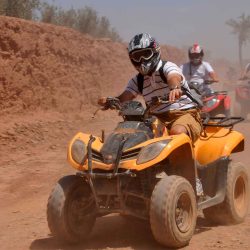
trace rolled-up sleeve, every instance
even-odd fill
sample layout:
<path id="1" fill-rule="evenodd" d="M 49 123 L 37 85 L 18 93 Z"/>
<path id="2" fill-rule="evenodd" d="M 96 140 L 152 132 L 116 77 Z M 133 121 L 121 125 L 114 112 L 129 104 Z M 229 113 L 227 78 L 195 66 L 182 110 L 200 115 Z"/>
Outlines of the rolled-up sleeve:
<path id="1" fill-rule="evenodd" d="M 207 72 L 209 73 L 214 72 L 213 68 L 212 67 L 209 63 L 205 62 L 207 63 L 204 64 Z"/>
<path id="2" fill-rule="evenodd" d="M 167 62 L 164 67 L 164 73 L 166 77 L 166 79 L 169 75 L 173 74 L 177 74 L 181 76 L 182 77 L 182 81 L 181 83 L 182 85 L 184 81 L 185 83 L 185 78 L 183 74 L 182 73 L 182 69 L 175 64 L 171 62 Z"/>

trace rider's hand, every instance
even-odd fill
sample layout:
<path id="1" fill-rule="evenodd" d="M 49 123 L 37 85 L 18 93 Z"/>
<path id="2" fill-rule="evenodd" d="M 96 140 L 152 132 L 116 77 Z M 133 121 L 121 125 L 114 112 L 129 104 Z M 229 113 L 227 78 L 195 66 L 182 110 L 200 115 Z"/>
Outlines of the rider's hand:
<path id="1" fill-rule="evenodd" d="M 105 107 L 107 103 L 107 98 L 106 97 L 102 97 L 98 99 L 98 105 Z"/>
<path id="2" fill-rule="evenodd" d="M 180 88 L 176 88 L 171 90 L 170 91 L 169 96 L 169 100 L 170 102 L 174 102 L 175 100 L 180 98 L 182 94 L 182 90 Z"/>
<path id="3" fill-rule="evenodd" d="M 170 102 L 174 102 L 175 100 L 180 98 L 182 94 L 181 86 L 182 78 L 181 74 L 173 73 L 168 75 L 167 80 L 169 87 L 170 91 L 169 96 L 169 100 Z"/>

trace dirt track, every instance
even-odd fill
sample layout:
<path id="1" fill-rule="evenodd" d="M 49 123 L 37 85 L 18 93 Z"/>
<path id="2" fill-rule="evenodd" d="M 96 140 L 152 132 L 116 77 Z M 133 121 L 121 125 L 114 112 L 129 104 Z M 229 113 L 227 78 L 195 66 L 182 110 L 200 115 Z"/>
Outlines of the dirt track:
<path id="1" fill-rule="evenodd" d="M 1 208 L 0 219 L 1 223 L 0 242 L 0 249 L 94 249 L 162 249 L 152 238 L 149 228 L 136 220 L 129 224 L 116 215 L 107 216 L 99 219 L 90 238 L 84 244 L 76 246 L 65 246 L 54 240 L 49 234 L 46 219 L 46 205 L 49 194 L 54 184 L 61 176 L 75 172 L 68 165 L 66 161 L 66 149 L 68 141 L 77 130 L 88 132 L 100 131 L 102 127 L 107 127 L 109 132 L 113 125 L 107 116 L 115 113 L 106 113 L 104 118 L 100 120 L 101 114 L 94 121 L 84 117 L 72 118 L 68 120 L 62 116 L 44 116 L 42 122 L 39 115 L 33 115 L 33 121 L 27 117 L 23 121 L 21 128 L 19 127 L 25 135 L 25 129 L 37 128 L 33 135 L 30 131 L 26 136 L 20 136 L 12 131 L 17 127 L 19 117 L 13 117 L 11 123 L 6 122 L 6 128 L 1 131 L 1 135 L 7 135 L 12 134 L 13 142 L 5 146 L 3 136 L 1 138 L 1 155 L 0 164 L 2 170 L 0 174 L 0 194 Z M 250 249 L 250 213 L 246 221 L 240 225 L 212 227 L 203 218 L 199 216 L 196 232 L 189 246 L 184 249 Z M 246 151 L 235 157 L 249 166 L 250 161 L 248 156 L 249 144 L 246 144 Z M 248 140 L 250 136 L 248 129 L 249 124 L 238 124 L 236 128 L 246 134 Z"/>

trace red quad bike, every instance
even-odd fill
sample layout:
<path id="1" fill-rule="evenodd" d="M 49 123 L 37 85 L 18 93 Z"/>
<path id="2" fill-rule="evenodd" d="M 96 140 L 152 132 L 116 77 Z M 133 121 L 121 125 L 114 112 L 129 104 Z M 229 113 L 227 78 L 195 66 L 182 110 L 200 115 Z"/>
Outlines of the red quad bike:
<path id="1" fill-rule="evenodd" d="M 209 114 L 211 118 L 212 117 L 215 117 L 219 115 L 224 115 L 225 117 L 229 117 L 230 115 L 231 98 L 228 96 L 228 92 L 226 91 L 211 91 L 209 88 L 201 89 L 201 87 L 198 87 L 198 84 L 194 82 L 190 82 L 192 83 L 189 83 L 190 88 L 195 90 L 201 96 L 203 103 L 204 107 L 203 105 L 202 111 Z M 215 82 L 211 81 L 205 81 L 205 84 L 209 85 Z"/>
<path id="2" fill-rule="evenodd" d="M 246 119 L 249 112 L 250 102 L 250 79 L 248 78 L 241 78 L 237 84 L 235 91 L 235 96 L 234 111 L 235 115 L 239 115 Z"/>

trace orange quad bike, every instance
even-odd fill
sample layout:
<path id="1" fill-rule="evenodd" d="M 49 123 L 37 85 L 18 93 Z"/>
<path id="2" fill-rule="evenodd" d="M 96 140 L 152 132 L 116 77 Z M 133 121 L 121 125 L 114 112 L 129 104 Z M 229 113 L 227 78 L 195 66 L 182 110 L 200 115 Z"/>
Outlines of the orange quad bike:
<path id="1" fill-rule="evenodd" d="M 125 121 L 120 122 L 106 140 L 97 136 L 80 132 L 76 134 L 70 142 L 68 148 L 68 163 L 77 170 L 76 174 L 65 176 L 58 181 L 48 199 L 47 212 L 48 225 L 53 235 L 59 239 L 71 243 L 84 241 L 91 231 L 97 218 L 112 213 L 117 213 L 128 218 L 134 217 L 149 221 L 152 233 L 157 242 L 167 247 L 176 248 L 187 245 L 191 239 L 195 231 L 197 216 L 197 210 L 203 210 L 205 217 L 213 222 L 223 224 L 242 222 L 247 214 L 249 201 L 248 176 L 246 167 L 240 163 L 235 163 L 230 159 L 230 155 L 244 150 L 244 136 L 233 129 L 233 125 L 244 119 L 238 117 L 224 118 L 208 118 L 203 120 L 204 132 L 194 144 L 186 134 L 169 135 L 164 125 L 155 117 L 150 115 L 150 109 L 145 110 L 140 102 L 130 101 L 122 105 L 117 98 L 108 98 L 106 109 L 117 109 Z M 202 195 L 196 192 L 197 178 L 201 182 L 203 189 Z M 163 103 L 168 101 L 158 99 L 156 103 Z"/>

